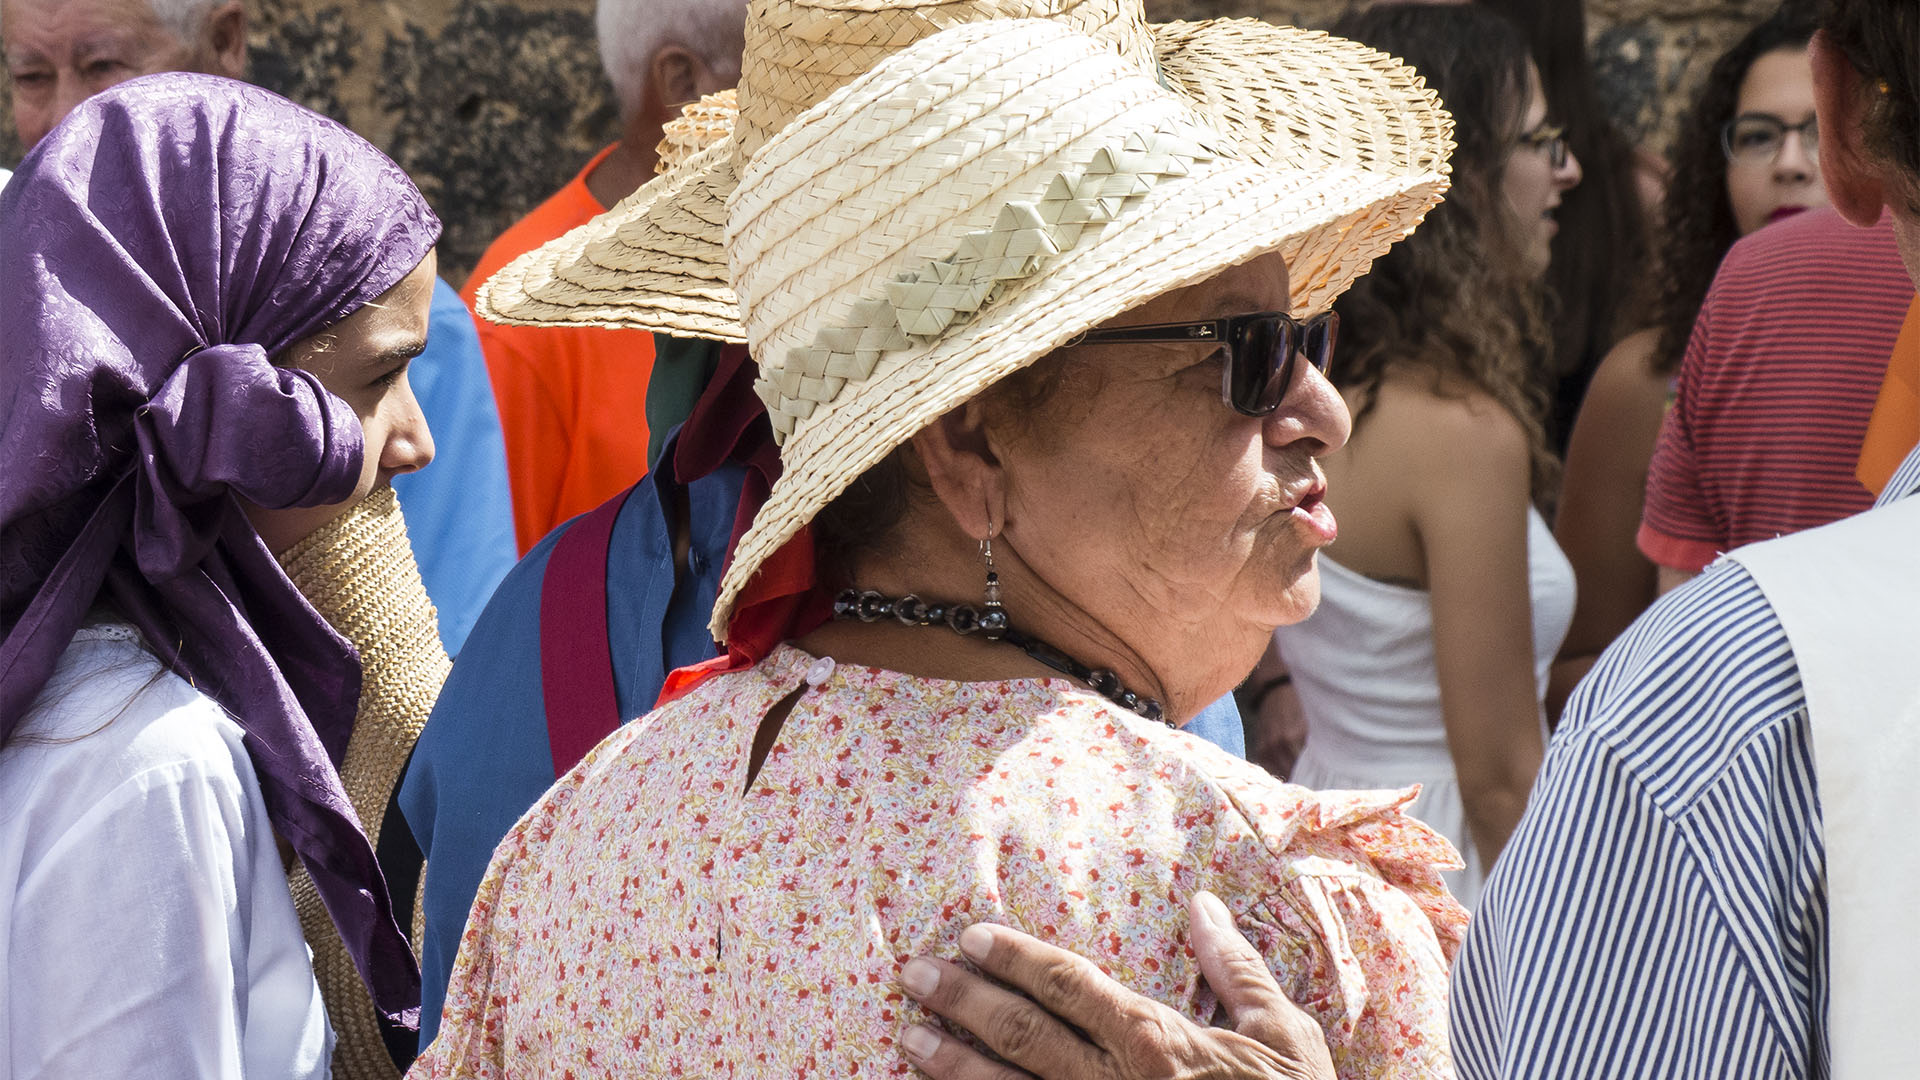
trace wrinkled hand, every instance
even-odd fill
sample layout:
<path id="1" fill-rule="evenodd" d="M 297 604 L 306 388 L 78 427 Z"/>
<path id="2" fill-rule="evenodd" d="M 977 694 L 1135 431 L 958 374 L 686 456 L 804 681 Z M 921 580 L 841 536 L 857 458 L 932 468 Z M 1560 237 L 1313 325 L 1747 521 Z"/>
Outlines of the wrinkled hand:
<path id="1" fill-rule="evenodd" d="M 1202 891 L 1190 903 L 1193 946 L 1205 978 L 1226 1011 L 1233 1029 L 1202 1027 L 1162 1004 L 1124 989 L 1085 959 L 1005 927 L 977 924 L 961 934 L 961 950 L 982 970 L 1030 996 L 1022 996 L 946 961 L 915 957 L 902 972 L 902 985 L 917 1002 L 971 1032 L 1012 1065 L 996 1063 L 962 1042 L 926 1025 L 907 1029 L 902 1042 L 910 1060 L 935 1080 L 1184 1080 L 1242 1078 L 1281 1080 L 1334 1080 L 1335 1074 L 1320 1028 L 1284 996 L 1258 952 L 1238 932 L 1224 903 Z"/>

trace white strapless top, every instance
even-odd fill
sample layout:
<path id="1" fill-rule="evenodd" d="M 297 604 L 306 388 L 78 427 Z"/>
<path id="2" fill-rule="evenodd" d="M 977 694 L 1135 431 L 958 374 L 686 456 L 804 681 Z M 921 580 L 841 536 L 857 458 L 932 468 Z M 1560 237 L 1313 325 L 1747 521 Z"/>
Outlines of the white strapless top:
<path id="1" fill-rule="evenodd" d="M 1420 783 L 1424 791 L 1410 812 L 1448 836 L 1468 861 L 1468 871 L 1448 876 L 1457 897 L 1471 908 L 1485 871 L 1466 834 L 1463 808 L 1446 739 L 1434 651 L 1431 600 L 1427 591 L 1377 582 L 1321 556 L 1322 601 L 1314 615 L 1301 624 L 1276 630 L 1276 641 L 1292 675 L 1307 722 L 1308 741 L 1291 779 L 1313 788 L 1381 788 Z M 1528 548 L 1534 659 L 1538 697 L 1543 700 L 1550 668 L 1571 624 L 1576 593 L 1573 570 L 1538 511 L 1529 510 Z"/>

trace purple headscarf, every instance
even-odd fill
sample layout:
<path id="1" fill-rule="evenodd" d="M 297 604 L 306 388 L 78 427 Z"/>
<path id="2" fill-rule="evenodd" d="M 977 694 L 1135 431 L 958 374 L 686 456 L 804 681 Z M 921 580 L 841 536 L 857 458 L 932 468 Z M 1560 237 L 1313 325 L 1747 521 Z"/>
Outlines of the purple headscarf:
<path id="1" fill-rule="evenodd" d="M 331 504 L 350 498 L 361 472 L 364 438 L 355 412 L 304 371 L 271 366 L 270 358 L 380 296 L 419 265 L 437 239 L 440 225 L 406 174 L 367 142 L 337 124 L 261 89 L 205 75 L 169 74 L 133 80 L 85 101 L 28 155 L 0 202 L 0 635 L 0 743 L 23 717 L 90 608 L 104 604 L 137 626 L 162 659 L 228 710 L 244 730 L 272 824 L 304 862 L 379 1008 L 403 1022 L 418 1015 L 418 971 L 394 917 L 385 882 L 337 775 L 357 706 L 359 658 L 296 591 L 244 516 L 238 497 L 272 508 Z"/>

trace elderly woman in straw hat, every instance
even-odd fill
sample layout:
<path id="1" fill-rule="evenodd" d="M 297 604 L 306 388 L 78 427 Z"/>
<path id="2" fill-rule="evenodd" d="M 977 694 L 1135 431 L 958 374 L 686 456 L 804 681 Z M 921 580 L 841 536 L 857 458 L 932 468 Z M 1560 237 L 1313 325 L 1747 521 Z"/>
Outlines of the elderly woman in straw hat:
<path id="1" fill-rule="evenodd" d="M 469 910 L 497 844 L 550 785 L 616 727 L 652 709 L 671 671 L 708 660 L 716 649 L 706 628 L 731 550 L 780 471 L 779 453 L 758 395 L 725 260 L 725 206 L 742 162 L 798 114 L 892 53 L 949 25 L 1042 14 L 1101 38 L 1202 105 L 1218 97 L 1222 127 L 1246 137 L 1260 156 L 1293 163 L 1364 157 L 1380 132 L 1312 130 L 1324 117 L 1308 114 L 1264 130 L 1279 115 L 1247 99 L 1309 90 L 1299 74 L 1262 62 L 1263 52 L 1233 43 L 1242 35 L 1264 42 L 1285 31 L 1247 21 L 1149 23 L 1139 0 L 949 0 L 931 8 L 918 0 L 754 0 L 747 9 L 740 87 L 689 106 L 660 149 L 667 172 L 603 215 L 504 267 L 480 288 L 475 307 L 489 321 L 553 327 L 610 327 L 654 331 L 655 360 L 648 386 L 649 422 L 665 440 L 648 476 L 604 507 L 556 529 L 507 576 L 469 637 L 409 763 L 398 801 L 431 866 L 422 890 L 422 1040 L 431 1041 Z M 756 659 L 800 632 L 791 615 L 816 616 L 821 605 L 799 605 L 814 581 L 806 553 L 788 551 L 737 606 L 727 649 Z M 1184 729 L 1244 756 L 1242 720 L 1230 694 L 1190 720 Z M 1431 167 L 1407 149 L 1437 149 L 1423 138 L 1380 156 L 1397 167 Z M 528 678 L 532 656 L 538 656 L 540 678 Z"/>
<path id="2" fill-rule="evenodd" d="M 403 1024 L 418 1004 L 417 970 L 391 896 L 412 894 L 375 859 L 391 788 L 447 665 L 389 481 L 430 462 L 433 445 L 405 372 L 426 341 L 439 222 L 404 173 L 359 136 L 261 89 L 203 75 L 167 74 L 130 81 L 85 101 L 32 151 L 0 201 L 0 677 L 0 1076 L 395 1076 L 376 1017 Z"/>
<path id="3" fill-rule="evenodd" d="M 1343 1076 L 1452 1075 L 1445 1034 L 1446 963 L 1465 921 L 1438 878 L 1457 858 L 1436 835 L 1398 813 L 1411 791 L 1320 795 L 1285 785 L 1176 729 L 1250 670 L 1274 625 L 1306 617 L 1316 599 L 1315 552 L 1334 536 L 1314 458 L 1345 442 L 1347 413 L 1322 375 L 1335 326 L 1320 310 L 1432 205 L 1444 187 L 1445 115 L 1402 67 L 1350 43 L 1277 29 L 1228 41 L 1321 88 L 1267 130 L 1380 132 L 1400 157 L 1302 169 L 1259 167 L 1184 94 L 1101 42 L 1054 23 L 1008 20 L 953 28 L 912 45 L 806 111 L 747 161 L 728 205 L 728 261 L 785 468 L 725 575 L 712 628 L 732 642 L 739 605 L 797 543 L 816 550 L 833 617 L 759 659 L 716 663 L 589 754 L 504 840 L 476 900 L 437 1039 L 415 1068 L 419 1076 L 908 1074 L 911 1024 L 924 1017 L 896 982 L 907 955 L 946 952 L 969 922 L 1001 920 L 1093 957 L 1123 983 L 1203 1020 L 1215 1007 L 1189 948 L 1188 898 L 1213 892 L 1326 1034 Z"/>

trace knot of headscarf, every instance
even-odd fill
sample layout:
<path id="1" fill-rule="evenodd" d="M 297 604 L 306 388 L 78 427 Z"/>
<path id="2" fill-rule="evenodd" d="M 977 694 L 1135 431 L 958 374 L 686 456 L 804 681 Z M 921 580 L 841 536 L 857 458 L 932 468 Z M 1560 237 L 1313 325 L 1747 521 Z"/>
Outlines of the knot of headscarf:
<path id="1" fill-rule="evenodd" d="M 429 255 L 440 226 L 406 175 L 368 143 L 339 125 L 260 89 L 213 77 L 172 73 L 130 81 L 83 102 L 27 156 L 0 201 L 0 489 L 0 743 L 25 715 L 89 610 L 133 623 L 160 659 L 227 710 L 243 730 L 271 823 L 304 864 L 378 1008 L 405 1023 L 417 1017 L 419 977 L 375 858 L 338 776 L 361 686 L 359 657 L 293 586 L 244 515 L 242 497 L 264 507 L 331 504 L 351 497 L 366 453 L 357 417 L 308 373 L 271 366 L 271 358 L 339 321 L 396 285 Z"/>
<path id="2" fill-rule="evenodd" d="M 136 563 L 147 580 L 166 580 L 207 558 L 219 536 L 227 491 L 271 509 L 332 504 L 350 498 L 360 477 L 363 450 L 360 424 L 346 404 L 325 390 L 314 375 L 304 370 L 272 367 L 263 349 L 253 345 L 220 345 L 196 351 L 178 366 L 148 403 L 135 411 L 135 514 L 132 537 Z"/>

